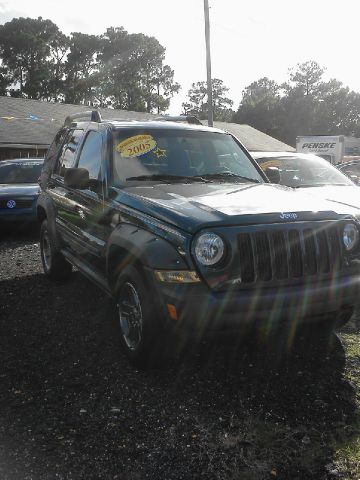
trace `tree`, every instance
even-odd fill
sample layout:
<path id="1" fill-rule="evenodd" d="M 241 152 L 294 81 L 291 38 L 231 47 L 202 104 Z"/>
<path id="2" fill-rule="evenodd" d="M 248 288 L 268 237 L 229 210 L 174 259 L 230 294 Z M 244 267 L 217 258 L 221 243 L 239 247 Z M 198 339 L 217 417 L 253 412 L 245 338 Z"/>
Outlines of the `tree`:
<path id="1" fill-rule="evenodd" d="M 59 32 L 58 28 L 54 23 L 49 20 L 43 20 L 40 16 L 36 19 L 26 18 L 15 18 L 0 27 L 0 55 L 3 65 L 6 69 L 11 80 L 12 87 L 14 92 L 18 92 L 19 96 L 24 96 L 30 98 L 38 99 L 43 97 L 45 84 L 48 77 L 49 68 L 50 44 L 52 40 Z"/>
<path id="2" fill-rule="evenodd" d="M 88 35 L 76 31 L 68 37 L 59 31 L 58 27 L 49 20 L 39 19 L 17 18 L 0 26 L 0 93 L 14 96 L 99 106 L 160 113 L 168 108 L 172 96 L 179 91 L 180 85 L 174 81 L 174 72 L 165 62 L 165 49 L 156 38 L 140 34 L 128 34 L 123 27 L 109 28 L 102 36 Z"/>
<path id="3" fill-rule="evenodd" d="M 6 95 L 8 90 L 8 87 L 11 85 L 12 81 L 7 68 L 1 65 L 0 66 L 0 95 Z"/>
<path id="4" fill-rule="evenodd" d="M 174 81 L 174 71 L 167 65 L 159 65 L 157 69 L 154 73 L 154 76 L 151 82 L 149 82 L 148 90 L 147 111 L 152 111 L 156 110 L 158 114 L 165 112 L 169 108 L 170 100 L 174 95 L 174 94 L 179 92 L 180 88 L 180 84 Z"/>
<path id="5" fill-rule="evenodd" d="M 70 50 L 65 65 L 65 103 L 79 103 L 92 104 L 92 89 L 95 85 L 96 75 L 98 71 L 98 66 L 97 57 L 100 51 L 101 42 L 98 36 L 84 34 L 77 32 L 71 33 L 70 46 Z"/>
<path id="6" fill-rule="evenodd" d="M 321 67 L 317 62 L 311 60 L 297 65 L 297 69 L 290 70 L 290 83 L 285 84 L 285 88 L 294 89 L 300 91 L 301 94 L 305 96 L 311 96 L 315 99 L 319 93 L 321 87 L 322 81 L 322 77 L 326 69 Z"/>
<path id="7" fill-rule="evenodd" d="M 50 49 L 49 76 L 47 80 L 47 87 L 46 89 L 47 93 L 46 100 L 51 101 L 55 101 L 64 100 L 65 96 L 64 90 L 66 69 L 66 65 L 65 61 L 70 47 L 70 38 L 63 34 L 63 32 L 57 31 L 49 43 Z"/>
<path id="8" fill-rule="evenodd" d="M 331 78 L 331 81 L 321 84 L 321 90 L 320 99 L 317 106 L 317 113 L 314 120 L 314 131 L 323 132 L 329 134 L 349 134 L 356 133 L 358 136 L 360 127 L 358 119 L 360 114 L 360 94 L 349 89 L 348 87 L 344 87 L 341 82 Z"/>
<path id="9" fill-rule="evenodd" d="M 263 78 L 246 87 L 238 110 L 234 116 L 234 121 L 251 125 L 291 145 L 295 145 L 296 136 L 300 135 L 341 134 L 360 134 L 360 126 L 358 120 L 360 113 L 360 94 L 351 91 L 337 80 L 332 79 L 327 82 L 323 80 L 324 69 L 312 60 L 299 65 L 290 71 L 289 80 L 280 86 L 267 78 Z"/>
<path id="10" fill-rule="evenodd" d="M 96 92 L 97 97 L 101 103 L 105 102 L 115 108 L 151 112 L 155 111 L 159 113 L 168 109 L 170 98 L 179 90 L 180 85 L 174 82 L 174 73 L 168 65 L 164 65 L 165 50 L 155 38 L 140 34 L 129 34 L 121 27 L 119 28 L 109 28 L 102 37 L 102 49 L 100 57 L 100 69 L 103 80 L 102 85 Z"/>
<path id="11" fill-rule="evenodd" d="M 200 119 L 208 119 L 207 83 L 205 81 L 201 81 L 192 84 L 192 86 L 188 93 L 189 102 L 184 102 L 182 106 L 184 114 L 197 116 Z M 225 96 L 229 89 L 224 85 L 222 80 L 214 78 L 212 82 L 213 110 L 213 116 L 214 120 L 223 121 L 230 121 L 234 113 L 231 108 L 233 104 L 233 101 Z"/>
<path id="12" fill-rule="evenodd" d="M 279 136 L 280 124 L 282 115 L 281 96 L 281 87 L 275 82 L 266 77 L 264 77 L 252 83 L 244 89 L 242 96 L 242 100 L 238 110 L 233 117 L 233 121 L 239 123 L 246 123 L 270 135 L 275 136 Z"/>

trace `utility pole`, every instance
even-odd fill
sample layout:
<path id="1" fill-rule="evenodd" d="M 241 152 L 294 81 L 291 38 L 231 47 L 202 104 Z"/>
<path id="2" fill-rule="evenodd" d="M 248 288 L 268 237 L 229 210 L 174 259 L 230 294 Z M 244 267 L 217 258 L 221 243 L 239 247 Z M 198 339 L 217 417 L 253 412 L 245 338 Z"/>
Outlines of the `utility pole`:
<path id="1" fill-rule="evenodd" d="M 210 44 L 210 32 L 209 13 L 209 9 L 208 0 L 204 0 L 204 5 L 205 27 L 206 51 L 207 76 L 207 81 L 208 103 L 208 124 L 211 128 L 213 125 L 213 107 L 212 90 L 211 67 Z"/>

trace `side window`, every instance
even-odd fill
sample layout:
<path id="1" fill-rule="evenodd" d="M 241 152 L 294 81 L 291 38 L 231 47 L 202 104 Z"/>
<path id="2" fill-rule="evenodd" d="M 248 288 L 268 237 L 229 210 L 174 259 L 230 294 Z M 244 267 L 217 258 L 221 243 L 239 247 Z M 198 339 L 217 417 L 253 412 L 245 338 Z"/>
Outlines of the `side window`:
<path id="1" fill-rule="evenodd" d="M 54 165 L 56 160 L 58 156 L 63 142 L 67 133 L 67 129 L 62 129 L 57 133 L 46 154 L 44 162 L 45 164 L 50 163 Z"/>
<path id="2" fill-rule="evenodd" d="M 65 139 L 67 133 L 67 129 L 61 129 L 56 135 L 46 154 L 43 166 L 39 180 L 39 183 L 42 188 L 45 188 L 50 177 L 50 176 L 55 169 L 56 172 L 56 164 L 58 157 L 60 153 L 61 147 Z"/>
<path id="3" fill-rule="evenodd" d="M 77 149 L 81 141 L 83 134 L 83 130 L 75 129 L 77 130 L 72 130 L 68 133 L 63 146 L 60 157 L 57 172 L 60 176 L 64 176 L 64 173 L 67 168 L 71 168 L 75 166 L 76 155 Z"/>
<path id="4" fill-rule="evenodd" d="M 87 169 L 89 172 L 89 178 L 92 180 L 101 180 L 101 171 L 102 149 L 102 137 L 100 133 L 94 131 L 90 131 L 87 136 L 83 145 L 79 158 L 78 165 L 76 166 Z"/>

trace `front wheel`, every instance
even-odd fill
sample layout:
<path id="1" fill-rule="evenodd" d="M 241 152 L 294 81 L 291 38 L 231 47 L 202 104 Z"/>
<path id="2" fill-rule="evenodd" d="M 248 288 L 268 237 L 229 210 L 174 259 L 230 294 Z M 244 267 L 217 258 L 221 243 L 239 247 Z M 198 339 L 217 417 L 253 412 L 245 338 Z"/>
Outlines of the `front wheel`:
<path id="1" fill-rule="evenodd" d="M 132 265 L 126 268 L 120 275 L 117 284 L 116 292 L 117 308 L 117 318 L 120 331 L 120 335 L 122 346 L 126 354 L 132 363 L 139 367 L 143 368 L 159 364 L 160 360 L 164 360 L 164 345 L 166 345 L 166 335 L 164 331 L 162 319 L 158 306 L 154 302 L 154 296 L 145 283 L 139 270 Z"/>
<path id="2" fill-rule="evenodd" d="M 41 257 L 44 273 L 53 280 L 64 280 L 68 279 L 72 271 L 72 267 L 71 265 L 56 248 L 48 226 L 48 221 L 44 220 L 41 225 L 40 232 L 40 249 Z"/>

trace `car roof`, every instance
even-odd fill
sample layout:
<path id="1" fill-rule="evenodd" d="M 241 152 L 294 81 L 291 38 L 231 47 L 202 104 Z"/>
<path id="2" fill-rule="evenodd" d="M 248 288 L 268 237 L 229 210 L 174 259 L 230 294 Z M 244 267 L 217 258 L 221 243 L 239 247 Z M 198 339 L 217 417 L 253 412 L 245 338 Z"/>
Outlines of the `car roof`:
<path id="1" fill-rule="evenodd" d="M 165 121 L 131 121 L 111 120 L 103 119 L 102 122 L 92 122 L 81 120 L 78 121 L 74 120 L 71 125 L 75 126 L 74 125 L 78 126 L 82 125 L 87 126 L 90 124 L 97 125 L 107 125 L 115 129 L 155 129 L 155 130 L 159 129 L 163 130 L 198 131 L 211 132 L 225 134 L 229 133 L 217 128 L 201 125 L 191 124 L 183 122 Z"/>
<path id="2" fill-rule="evenodd" d="M 41 158 L 37 157 L 32 157 L 28 158 L 22 158 L 8 159 L 0 160 L 0 162 L 17 162 L 15 163 L 22 162 L 29 162 L 27 161 L 36 162 L 40 162 L 40 163 L 44 161 L 44 159 L 42 156 Z"/>
<path id="3" fill-rule="evenodd" d="M 0 160 L 0 166 L 3 165 L 7 165 L 23 163 L 30 163 L 28 162 L 41 164 L 44 162 L 44 158 L 18 158 L 16 159 L 10 159 Z"/>
<path id="4" fill-rule="evenodd" d="M 310 153 L 287 152 L 279 151 L 281 152 L 274 152 L 254 151 L 250 151 L 250 153 L 255 159 L 264 158 L 280 158 L 280 157 L 284 158 L 289 157 L 287 158 L 292 158 L 297 157 L 295 158 L 314 159 L 319 159 L 323 157 Z"/>

